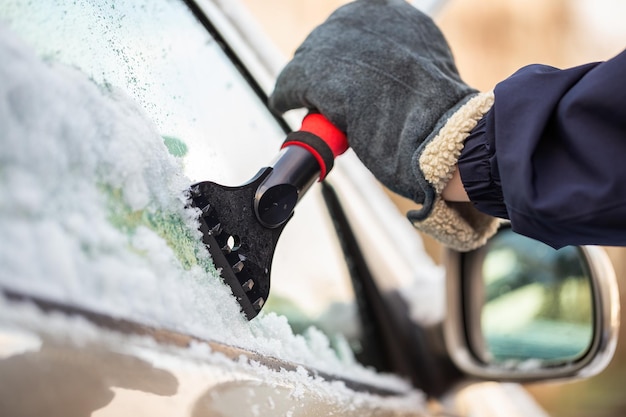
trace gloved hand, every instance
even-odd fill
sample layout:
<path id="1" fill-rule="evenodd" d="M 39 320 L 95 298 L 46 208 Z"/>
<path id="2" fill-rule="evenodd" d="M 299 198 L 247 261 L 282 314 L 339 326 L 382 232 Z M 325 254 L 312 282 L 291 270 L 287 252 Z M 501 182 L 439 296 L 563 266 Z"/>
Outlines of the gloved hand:
<path id="1" fill-rule="evenodd" d="M 493 103 L 493 93 L 480 94 L 461 80 L 449 48 L 442 34 L 430 18 L 403 0 L 359 0 L 340 8 L 310 34 L 280 74 L 269 103 L 271 108 L 279 113 L 303 107 L 319 111 L 346 134 L 350 145 L 367 168 L 389 189 L 422 205 L 422 209 L 409 212 L 408 217 L 418 228 L 432 235 L 448 246 L 461 250 L 469 250 L 481 245 L 497 228 L 495 219 L 466 206 L 459 210 L 441 199 L 440 194 L 452 175 L 465 138 L 478 121 Z"/>

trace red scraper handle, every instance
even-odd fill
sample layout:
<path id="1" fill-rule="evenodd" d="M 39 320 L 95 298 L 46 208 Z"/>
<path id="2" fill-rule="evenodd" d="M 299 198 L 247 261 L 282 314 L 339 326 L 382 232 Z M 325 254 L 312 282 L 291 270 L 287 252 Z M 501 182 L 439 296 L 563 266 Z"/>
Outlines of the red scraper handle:
<path id="1" fill-rule="evenodd" d="M 281 147 L 284 148 L 290 146 L 299 146 L 304 148 L 310 152 L 318 162 L 320 169 L 319 181 L 323 180 L 333 167 L 334 159 L 346 151 L 349 147 L 346 135 L 321 114 L 317 113 L 309 113 L 303 120 L 301 127 L 299 131 L 290 133 Z"/>
<path id="2" fill-rule="evenodd" d="M 283 151 L 272 167 L 271 172 L 259 186 L 255 195 L 254 207 L 257 218 L 262 225 L 268 228 L 276 228 L 284 224 L 291 216 L 296 204 L 316 180 L 322 181 L 333 167 L 335 158 L 346 151 L 348 147 L 346 135 L 320 114 L 312 113 L 303 118 L 301 130 L 289 133 L 282 147 Z"/>

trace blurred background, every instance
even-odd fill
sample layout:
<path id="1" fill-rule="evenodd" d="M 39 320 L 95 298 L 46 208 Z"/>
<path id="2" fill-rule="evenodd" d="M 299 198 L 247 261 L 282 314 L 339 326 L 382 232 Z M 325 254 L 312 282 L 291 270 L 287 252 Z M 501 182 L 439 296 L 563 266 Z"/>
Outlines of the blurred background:
<path id="1" fill-rule="evenodd" d="M 470 85 L 484 91 L 492 89 L 496 83 L 505 78 L 522 66 L 533 63 L 541 63 L 563 68 L 594 61 L 605 60 L 622 51 L 626 45 L 626 2 L 618 0 L 450 0 L 440 1 L 434 17 L 450 43 L 462 78 Z M 526 387 L 549 414 L 556 417 L 579 417 L 592 415 L 596 417 L 614 417 L 626 415 L 626 398 L 621 391 L 626 384 L 626 326 L 622 326 L 617 353 L 609 367 L 599 376 L 583 381 L 566 383 L 534 384 Z M 325 19 L 334 9 L 347 2 L 339 0 L 243 0 L 264 29 L 286 56 L 290 56 L 311 30 Z M 625 305 L 626 251 L 619 248 L 607 248 L 615 267 L 620 287 L 622 305 Z M 425 237 L 428 248 L 434 259 L 438 260 L 439 249 L 435 243 Z M 400 210 L 405 212 L 412 204 L 394 196 Z"/>

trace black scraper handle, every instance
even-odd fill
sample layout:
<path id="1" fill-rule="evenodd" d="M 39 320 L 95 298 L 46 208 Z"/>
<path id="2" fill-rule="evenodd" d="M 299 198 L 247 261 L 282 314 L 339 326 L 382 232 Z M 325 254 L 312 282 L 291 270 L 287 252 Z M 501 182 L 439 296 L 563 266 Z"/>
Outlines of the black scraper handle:
<path id="1" fill-rule="evenodd" d="M 255 197 L 254 205 L 257 218 L 262 225 L 269 228 L 276 228 L 285 223 L 290 217 L 296 204 L 316 180 L 322 181 L 333 167 L 334 159 L 346 151 L 349 147 L 346 135 L 323 116 L 317 113 L 310 113 L 303 120 L 300 130 L 289 133 L 282 147 L 282 151 L 272 168 L 272 172 L 258 188 Z"/>

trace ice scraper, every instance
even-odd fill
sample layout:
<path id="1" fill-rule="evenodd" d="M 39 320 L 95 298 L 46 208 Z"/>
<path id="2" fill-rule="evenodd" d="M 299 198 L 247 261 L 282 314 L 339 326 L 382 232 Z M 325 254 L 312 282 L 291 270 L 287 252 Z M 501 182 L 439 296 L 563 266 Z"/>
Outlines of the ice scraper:
<path id="1" fill-rule="evenodd" d="M 333 166 L 334 158 L 343 153 L 349 147 L 345 135 L 320 114 L 312 113 L 304 118 L 301 129 L 288 134 L 273 165 L 262 169 L 247 183 L 234 187 L 224 186 L 208 181 L 193 184 L 190 188 L 190 197 L 192 205 L 200 209 L 200 229 L 203 235 L 203 242 L 207 247 L 223 279 L 230 287 L 244 314 L 249 320 L 257 316 L 269 296 L 271 264 L 276 244 L 281 233 L 292 214 L 297 203 L 316 180 L 323 180 Z"/>

